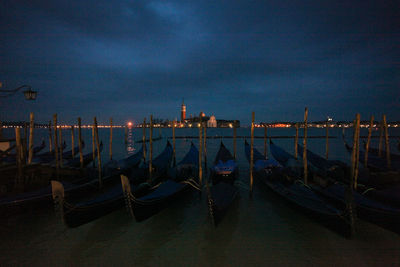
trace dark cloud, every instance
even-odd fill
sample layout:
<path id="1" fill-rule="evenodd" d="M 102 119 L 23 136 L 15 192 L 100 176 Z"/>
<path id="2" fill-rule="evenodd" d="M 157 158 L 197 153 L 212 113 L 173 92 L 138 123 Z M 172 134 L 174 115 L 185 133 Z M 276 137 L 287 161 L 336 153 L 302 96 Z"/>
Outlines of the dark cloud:
<path id="1" fill-rule="evenodd" d="M 1 119 L 25 119 L 29 111 L 36 111 L 38 119 L 47 120 L 56 111 L 65 122 L 74 121 L 78 115 L 90 121 L 92 116 L 116 117 L 117 122 L 133 119 L 140 120 L 151 113 L 161 117 L 176 118 L 182 97 L 187 101 L 189 114 L 197 114 L 201 111 L 221 117 L 249 121 L 251 111 L 255 111 L 259 120 L 301 120 L 304 106 L 309 106 L 311 119 L 322 119 L 328 114 L 340 119 L 351 119 L 357 111 L 364 116 L 386 112 L 389 118 L 399 119 L 399 70 L 400 14 L 398 1 L 177 1 L 7 1 L 0 2 L 0 79 L 6 87 L 16 87 L 23 83 L 29 83 L 40 91 L 36 103 L 27 103 L 19 96 L 0 100 Z"/>

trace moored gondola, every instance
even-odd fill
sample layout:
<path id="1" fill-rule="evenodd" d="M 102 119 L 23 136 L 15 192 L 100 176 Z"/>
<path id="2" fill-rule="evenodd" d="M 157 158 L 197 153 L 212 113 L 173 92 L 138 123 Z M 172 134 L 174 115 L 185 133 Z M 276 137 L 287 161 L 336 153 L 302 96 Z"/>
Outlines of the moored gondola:
<path id="1" fill-rule="evenodd" d="M 53 181 L 53 197 L 62 216 L 64 223 L 69 227 L 76 227 L 99 218 L 112 212 L 124 205 L 124 196 L 122 188 L 118 181 L 120 181 L 121 174 L 133 174 L 132 170 L 139 164 L 134 159 L 142 159 L 143 150 L 139 150 L 134 156 L 130 156 L 130 159 L 126 159 L 125 163 L 129 162 L 133 164 L 118 171 L 110 172 L 112 179 L 109 183 L 109 186 L 103 188 L 101 191 L 91 195 L 82 201 L 82 199 L 76 200 L 64 198 L 63 188 L 61 184 Z M 155 160 L 155 176 L 158 176 L 158 171 L 163 170 L 164 172 L 163 165 L 168 165 L 171 160 L 172 154 L 170 149 L 171 145 L 168 142 L 166 147 L 160 155 Z M 133 189 L 132 191 L 135 196 L 141 196 L 147 193 L 151 188 L 150 183 L 145 183 L 139 186 L 135 176 L 130 176 L 128 180 L 132 185 Z M 144 178 L 139 176 L 138 180 L 142 180 Z M 121 166 L 125 165 L 121 161 Z M 162 161 L 168 161 L 166 163 Z"/>
<path id="2" fill-rule="evenodd" d="M 210 216 L 215 226 L 217 226 L 221 221 L 224 215 L 238 195 L 238 189 L 234 185 L 234 183 L 238 173 L 238 166 L 229 150 L 228 150 L 221 141 L 220 146 L 215 159 L 213 167 L 211 169 L 210 178 L 212 186 L 207 183 L 207 198 Z"/>
<path id="3" fill-rule="evenodd" d="M 264 183 L 274 191 L 288 201 L 306 212 L 322 223 L 339 232 L 347 237 L 351 237 L 354 232 L 354 219 L 351 201 L 345 202 L 349 204 L 344 209 L 338 209 L 329 203 L 312 190 L 310 185 L 304 183 L 299 175 L 299 168 L 301 171 L 302 162 L 297 160 L 291 155 L 270 141 L 270 150 L 273 156 L 283 167 L 281 168 L 274 166 L 276 169 L 267 168 L 266 175 L 261 176 Z M 350 190 L 347 196 L 350 201 Z M 298 169 L 296 169 L 296 163 L 298 163 Z"/>
<path id="4" fill-rule="evenodd" d="M 353 199 L 358 217 L 362 219 L 384 227 L 394 231 L 400 234 L 400 208 L 395 206 L 399 201 L 399 187 L 389 188 L 381 190 L 360 185 L 357 187 L 359 191 L 353 191 Z M 348 184 L 344 184 L 336 180 L 337 175 L 336 171 L 332 172 L 332 168 L 327 170 L 325 166 L 330 166 L 329 161 L 323 158 L 309 150 L 307 150 L 307 158 L 314 167 L 318 170 L 313 174 L 318 177 L 320 172 L 327 176 L 325 177 L 332 178 L 323 184 L 310 184 L 311 188 L 322 196 L 343 208 L 346 206 L 345 192 L 349 185 Z M 301 156 L 303 152 L 303 147 L 299 145 L 298 148 Z M 320 163 L 325 162 L 325 164 Z"/>
<path id="5" fill-rule="evenodd" d="M 148 189 L 147 195 L 139 196 L 132 190 L 137 188 L 130 183 L 127 177 L 121 175 L 121 181 L 126 201 L 127 210 L 133 215 L 138 222 L 145 220 L 157 213 L 169 205 L 171 201 L 175 200 L 187 190 L 192 188 L 198 190 L 200 190 L 198 183 L 198 169 L 199 157 L 198 159 L 199 152 L 192 142 L 188 152 L 185 156 L 177 165 L 174 169 L 173 176 L 158 184 Z"/>

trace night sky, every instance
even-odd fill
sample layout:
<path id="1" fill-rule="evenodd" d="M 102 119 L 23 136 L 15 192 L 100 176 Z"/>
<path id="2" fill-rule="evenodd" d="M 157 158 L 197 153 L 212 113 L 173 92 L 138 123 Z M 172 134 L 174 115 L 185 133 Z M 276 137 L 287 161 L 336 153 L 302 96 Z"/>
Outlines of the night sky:
<path id="1" fill-rule="evenodd" d="M 117 124 L 129 120 L 140 121 L 151 114 L 159 118 L 179 119 L 179 108 L 184 97 L 188 114 L 198 115 L 202 110 L 207 115 L 213 114 L 219 119 L 240 119 L 245 126 L 251 119 L 251 112 L 256 111 L 256 121 L 302 120 L 305 105 L 309 107 L 309 120 L 324 120 L 329 114 L 336 120 L 352 120 L 358 111 L 364 120 L 373 114 L 379 118 L 385 112 L 390 120 L 400 120 L 400 1 L 306 1 L 260 1 L 120 1 L 116 0 L 76 1 L 1 0 L 0 5 L 0 79 L 3 83 L 3 89 L 12 89 L 27 83 L 39 92 L 37 100 L 29 102 L 19 93 L 9 98 L 0 98 L 0 120 L 28 120 L 30 111 L 35 112 L 37 121 L 45 122 L 51 119 L 52 114 L 58 113 L 60 122 L 71 123 L 80 115 L 84 122 L 91 122 L 96 115 L 100 123 L 106 123 L 112 116 Z"/>

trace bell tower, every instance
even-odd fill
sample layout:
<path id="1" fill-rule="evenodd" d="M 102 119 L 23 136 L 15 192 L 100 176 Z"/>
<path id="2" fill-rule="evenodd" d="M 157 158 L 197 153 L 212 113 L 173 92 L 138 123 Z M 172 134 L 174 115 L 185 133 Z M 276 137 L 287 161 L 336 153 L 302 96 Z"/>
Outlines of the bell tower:
<path id="1" fill-rule="evenodd" d="M 185 122 L 184 121 L 186 118 L 186 105 L 184 103 L 184 99 L 182 100 L 181 111 L 181 122 Z"/>

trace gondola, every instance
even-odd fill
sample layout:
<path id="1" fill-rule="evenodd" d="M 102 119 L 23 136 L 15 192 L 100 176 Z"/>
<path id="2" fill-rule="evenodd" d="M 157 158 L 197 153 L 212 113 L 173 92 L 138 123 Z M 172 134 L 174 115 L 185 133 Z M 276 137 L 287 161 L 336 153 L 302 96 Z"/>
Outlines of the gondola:
<path id="1" fill-rule="evenodd" d="M 379 149 L 377 149 L 372 147 L 368 147 L 369 155 L 371 155 L 375 157 L 379 157 Z M 390 152 L 390 156 L 391 160 L 396 162 L 396 164 L 400 164 L 400 156 L 399 154 L 391 153 Z M 386 158 L 386 151 L 382 151 L 382 155 L 381 158 Z M 366 148 L 366 143 L 364 140 L 364 148 Z"/>
<path id="2" fill-rule="evenodd" d="M 237 177 L 238 171 L 238 167 L 236 162 L 229 150 L 228 150 L 221 141 L 220 147 L 215 159 L 213 167 L 211 169 L 210 178 L 212 185 L 211 187 L 207 182 L 207 197 L 210 216 L 212 220 L 214 225 L 217 226 L 221 221 L 226 212 L 229 208 L 238 195 L 238 189 L 234 185 L 235 180 Z"/>
<path id="3" fill-rule="evenodd" d="M 147 194 L 140 197 L 132 191 L 133 188 L 126 176 L 122 176 L 121 179 L 123 189 L 126 200 L 126 206 L 131 215 L 133 215 L 138 222 L 145 220 L 157 213 L 169 205 L 172 201 L 176 199 L 189 189 L 193 188 L 197 190 L 200 190 L 198 183 L 198 176 L 199 152 L 192 142 L 190 149 L 183 159 L 179 162 L 175 168 L 174 177 L 170 177 L 166 180 L 149 189 Z"/>
<path id="4" fill-rule="evenodd" d="M 368 153 L 368 160 L 367 165 L 369 166 L 364 166 L 374 172 L 385 172 L 394 171 L 398 173 L 400 170 L 400 164 L 392 164 L 391 168 L 389 170 L 388 165 L 386 158 L 381 158 L 377 156 L 375 156 L 371 153 Z M 364 164 L 365 152 L 361 150 L 359 150 L 359 159 L 360 163 Z M 348 144 L 343 135 L 343 141 L 347 151 L 350 153 L 352 152 L 352 148 L 353 147 Z"/>
<path id="5" fill-rule="evenodd" d="M 43 203 L 49 203 L 52 197 L 52 189 L 50 181 L 46 181 L 46 185 L 34 190 L 6 196 L 0 198 L 0 209 L 6 209 L 17 206 L 28 206 Z M 61 176 L 60 180 L 64 185 L 66 193 L 70 194 L 82 192 L 93 188 L 98 187 L 97 171 L 93 169 L 83 169 L 81 170 L 72 168 L 72 176 L 68 174 Z M 63 167 L 66 167 L 65 172 L 69 173 L 70 167 L 80 167 L 80 161 L 79 157 L 72 160 L 76 163 L 74 164 L 67 164 Z M 91 152 L 90 154 L 84 155 L 84 165 L 93 159 Z M 108 177 L 104 177 L 105 182 L 112 179 Z M 53 168 L 55 173 L 57 172 L 55 168 L 48 165 L 46 166 Z M 64 169 L 60 168 L 59 172 L 64 172 Z M 101 143 L 100 148 L 100 152 L 103 146 Z M 41 164 L 37 164 L 34 166 L 42 166 Z"/>
<path id="6" fill-rule="evenodd" d="M 16 154 L 14 153 L 5 153 L 0 157 L 0 161 L 2 162 L 9 163 L 15 163 L 16 159 Z M 33 156 L 36 156 L 39 152 L 45 148 L 45 146 L 46 146 L 44 141 L 42 141 L 40 145 L 33 148 Z"/>
<path id="7" fill-rule="evenodd" d="M 53 148 L 53 151 L 46 152 L 39 154 L 35 155 L 35 156 L 32 160 L 33 163 L 49 163 L 55 160 L 55 152 Z M 63 151 L 66 147 L 66 142 L 64 141 L 62 145 L 62 146 L 59 147 L 63 149 Z M 59 151 L 61 150 L 60 148 Z"/>
<path id="8" fill-rule="evenodd" d="M 52 180 L 53 190 L 53 198 L 60 212 L 61 212 L 64 223 L 69 227 L 77 227 L 83 224 L 85 224 L 110 213 L 123 206 L 124 204 L 124 196 L 121 184 L 115 182 L 120 180 L 121 174 L 125 173 L 130 175 L 128 180 L 132 185 L 134 195 L 138 197 L 146 194 L 153 187 L 148 183 L 139 184 L 135 179 L 142 180 L 142 177 L 138 177 L 132 176 L 132 169 L 136 169 L 134 165 L 130 165 L 128 169 L 120 170 L 120 172 L 112 172 L 112 175 L 114 183 L 93 195 L 83 201 L 81 200 L 75 201 L 71 198 L 70 200 L 64 198 L 64 192 L 62 184 Z M 163 169 L 162 167 L 169 164 L 172 157 L 171 145 L 168 141 L 166 147 L 160 155 L 154 159 L 155 163 L 155 175 L 158 175 L 158 171 Z M 135 154 L 135 158 L 141 159 L 143 154 L 142 149 Z M 132 157 L 127 162 L 135 163 Z"/>
<path id="9" fill-rule="evenodd" d="M 63 166 L 75 167 L 76 168 L 80 167 L 80 156 L 76 154 L 74 158 L 71 158 L 64 160 L 63 158 Z M 82 167 L 85 167 L 97 157 L 97 152 L 94 153 L 95 158 L 93 158 L 93 152 L 90 152 L 83 155 L 83 162 Z M 103 148 L 103 143 L 101 142 L 99 146 L 99 149 L 100 153 L 102 152 Z"/>
<path id="10" fill-rule="evenodd" d="M 399 189 L 399 187 L 388 189 L 382 191 L 371 187 L 367 188 L 359 185 L 360 192 L 353 191 L 353 198 L 358 217 L 364 220 L 383 226 L 396 232 L 400 233 L 400 208 L 393 206 L 400 200 L 399 195 L 399 191 L 394 191 Z M 337 171 L 331 174 L 331 169 L 326 169 L 326 166 L 329 166 L 329 161 L 323 158 L 309 150 L 307 150 L 307 158 L 314 167 L 329 178 L 333 178 L 324 184 L 311 184 L 311 188 L 327 199 L 344 208 L 346 205 L 345 192 L 349 185 L 344 184 L 336 180 Z M 301 156 L 303 152 L 303 147 L 298 144 L 298 150 Z M 371 195 L 377 199 L 381 198 L 385 203 L 375 200 L 370 197 Z M 318 171 L 313 174 L 318 177 Z M 326 164 L 320 164 L 324 162 Z"/>
<path id="11" fill-rule="evenodd" d="M 354 220 L 351 209 L 339 209 L 331 205 L 323 198 L 311 189 L 310 185 L 304 184 L 298 171 L 301 170 L 302 161 L 297 160 L 291 155 L 276 145 L 270 140 L 270 150 L 274 158 L 283 166 L 282 168 L 276 167 L 270 172 L 271 168 L 267 168 L 267 171 L 264 171 L 265 175 L 261 176 L 263 182 L 279 195 L 295 206 L 299 207 L 314 218 L 320 221 L 324 224 L 346 236 L 347 237 L 351 237 L 354 232 Z M 296 170 L 296 162 L 298 165 L 298 170 Z M 247 151 L 249 151 L 249 147 L 247 147 Z"/>

